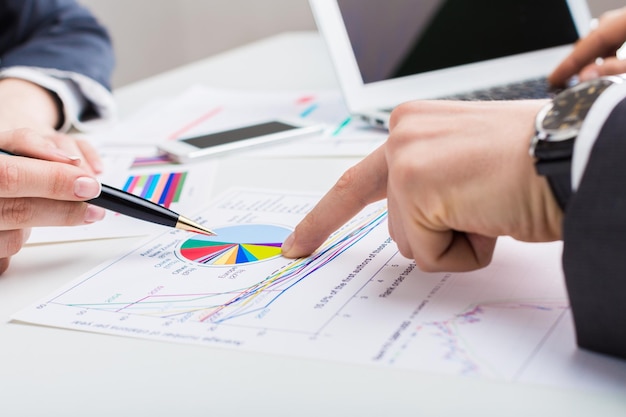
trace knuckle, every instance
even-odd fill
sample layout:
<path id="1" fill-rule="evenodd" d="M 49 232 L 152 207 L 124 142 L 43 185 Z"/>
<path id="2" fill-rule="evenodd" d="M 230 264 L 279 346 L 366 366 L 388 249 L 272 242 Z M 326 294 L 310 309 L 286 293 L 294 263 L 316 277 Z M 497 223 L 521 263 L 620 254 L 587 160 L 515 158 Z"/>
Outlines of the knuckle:
<path id="1" fill-rule="evenodd" d="M 66 202 L 61 214 L 62 225 L 76 225 L 84 223 L 85 213 L 87 209 L 88 205 L 85 203 L 76 202 L 78 203 Z"/>
<path id="2" fill-rule="evenodd" d="M 20 181 L 21 177 L 19 168 L 17 164 L 10 159 L 1 165 L 0 163 L 0 188 L 4 193 L 6 195 L 15 195 L 20 187 Z"/>
<path id="3" fill-rule="evenodd" d="M 402 256 L 408 259 L 414 259 L 413 252 L 405 245 L 397 244 L 398 250 Z"/>
<path id="4" fill-rule="evenodd" d="M 415 263 L 419 270 L 423 272 L 441 272 L 441 267 L 436 260 L 427 259 L 424 254 L 413 250 L 410 244 L 401 244 L 397 243 L 397 247 L 400 254 L 404 257 L 408 259 L 412 259 Z"/>
<path id="5" fill-rule="evenodd" d="M 398 155 L 403 155 L 407 153 L 407 147 L 412 146 L 417 146 L 423 141 L 431 137 L 433 126 L 428 127 L 419 121 L 411 121 L 407 123 L 398 122 L 395 131 L 391 131 L 386 143 L 389 154 L 395 157 Z"/>
<path id="6" fill-rule="evenodd" d="M 493 253 L 476 253 L 475 256 L 475 269 L 480 269 L 486 267 L 491 264 Z"/>
<path id="7" fill-rule="evenodd" d="M 362 193 L 355 189 L 362 174 L 357 166 L 352 166 L 345 171 L 340 177 L 336 183 L 334 188 L 339 200 L 350 204 L 351 206 L 356 205 L 364 205 L 368 202 L 362 197 Z"/>
<path id="8" fill-rule="evenodd" d="M 65 195 L 66 193 L 67 177 L 62 170 L 53 170 L 48 173 L 48 186 L 49 190 L 54 196 L 61 195 Z"/>
<path id="9" fill-rule="evenodd" d="M 9 199 L 4 199 L 0 200 L 0 218 L 5 225 L 14 226 L 19 226 L 27 223 L 33 218 L 34 212 L 34 208 L 31 203 L 31 199 L 25 198 L 13 198 Z"/>
<path id="10" fill-rule="evenodd" d="M 441 271 L 441 267 L 435 262 L 426 260 L 426 259 L 416 257 L 415 260 L 414 258 L 417 267 L 423 272 L 430 273 L 435 272 L 439 272 Z"/>
<path id="11" fill-rule="evenodd" d="M 348 193 L 352 189 L 355 182 L 358 177 L 357 169 L 354 165 L 345 171 L 340 177 L 337 182 L 335 186 L 335 190 L 342 196 Z"/>
<path id="12" fill-rule="evenodd" d="M 396 106 L 392 111 L 390 115 L 390 122 L 389 120 L 390 129 L 393 130 L 397 127 L 400 121 L 409 114 L 413 114 L 419 106 L 418 102 L 405 102 L 407 103 L 402 103 Z"/>

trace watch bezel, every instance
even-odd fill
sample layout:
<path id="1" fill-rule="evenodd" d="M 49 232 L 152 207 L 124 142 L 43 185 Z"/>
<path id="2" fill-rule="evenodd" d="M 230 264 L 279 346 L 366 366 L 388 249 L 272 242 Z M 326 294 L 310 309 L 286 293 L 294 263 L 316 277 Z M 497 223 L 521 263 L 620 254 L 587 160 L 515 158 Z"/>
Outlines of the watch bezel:
<path id="1" fill-rule="evenodd" d="M 554 103 L 553 100 L 543 106 L 537 114 L 535 121 L 535 128 L 536 134 L 534 138 L 534 142 L 541 140 L 543 141 L 556 142 L 572 139 L 577 136 L 579 129 L 574 127 L 567 129 L 550 129 L 543 126 L 547 113 L 554 108 Z M 560 96 L 558 95 L 554 99 Z"/>
<path id="2" fill-rule="evenodd" d="M 557 129 L 545 128 L 543 125 L 546 116 L 554 107 L 556 101 L 568 95 L 576 94 L 578 91 L 586 89 L 593 85 L 609 81 L 611 84 L 606 87 L 603 91 L 615 84 L 623 83 L 623 79 L 617 76 L 604 76 L 581 82 L 559 93 L 536 114 L 535 124 L 536 136 L 541 136 L 537 139 L 552 142 L 557 142 L 575 138 L 580 130 L 580 126 L 575 126 L 565 129 Z"/>

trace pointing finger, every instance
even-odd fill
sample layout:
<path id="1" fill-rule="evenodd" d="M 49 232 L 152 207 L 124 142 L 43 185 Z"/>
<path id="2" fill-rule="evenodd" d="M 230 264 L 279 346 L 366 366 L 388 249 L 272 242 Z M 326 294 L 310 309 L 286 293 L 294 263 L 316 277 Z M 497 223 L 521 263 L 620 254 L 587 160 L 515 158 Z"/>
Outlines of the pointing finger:
<path id="1" fill-rule="evenodd" d="M 327 239 L 330 234 L 349 220 L 368 204 L 386 197 L 387 169 L 383 145 L 360 162 L 345 172 L 336 184 L 305 217 L 298 225 L 295 230 L 285 241 L 282 248 L 284 256 L 295 258 L 310 255 Z"/>

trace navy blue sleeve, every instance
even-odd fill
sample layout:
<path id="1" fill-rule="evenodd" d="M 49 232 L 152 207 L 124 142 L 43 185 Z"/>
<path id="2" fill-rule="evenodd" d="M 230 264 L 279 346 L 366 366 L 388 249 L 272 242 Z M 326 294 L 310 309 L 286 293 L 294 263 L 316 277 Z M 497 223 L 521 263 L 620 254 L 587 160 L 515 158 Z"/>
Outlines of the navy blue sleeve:
<path id="1" fill-rule="evenodd" d="M 15 66 L 27 66 L 50 68 L 78 73 L 95 80 L 110 90 L 111 77 L 114 66 L 114 54 L 110 38 L 106 30 L 87 9 L 72 0 L 0 0 L 0 68 Z"/>
<path id="2" fill-rule="evenodd" d="M 563 263 L 567 288 L 573 315 L 578 345 L 584 348 L 626 359 L 626 165 L 623 160 L 626 155 L 626 99 L 615 107 L 604 124 L 597 138 L 578 189 L 571 198 L 565 214 L 563 233 L 564 246 Z"/>

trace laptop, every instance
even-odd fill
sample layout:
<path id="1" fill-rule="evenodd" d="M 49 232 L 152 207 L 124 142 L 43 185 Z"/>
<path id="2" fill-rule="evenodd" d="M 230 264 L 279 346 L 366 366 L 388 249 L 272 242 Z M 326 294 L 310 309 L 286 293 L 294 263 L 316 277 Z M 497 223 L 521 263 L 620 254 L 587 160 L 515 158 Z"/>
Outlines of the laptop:
<path id="1" fill-rule="evenodd" d="M 352 114 L 382 128 L 387 128 L 390 111 L 400 103 L 417 99 L 495 100 L 549 97 L 554 94 L 545 78 L 567 54 L 578 39 L 586 34 L 590 26 L 591 16 L 586 0 L 308 0 L 318 29 L 325 42 L 336 72 L 347 107 Z"/>

